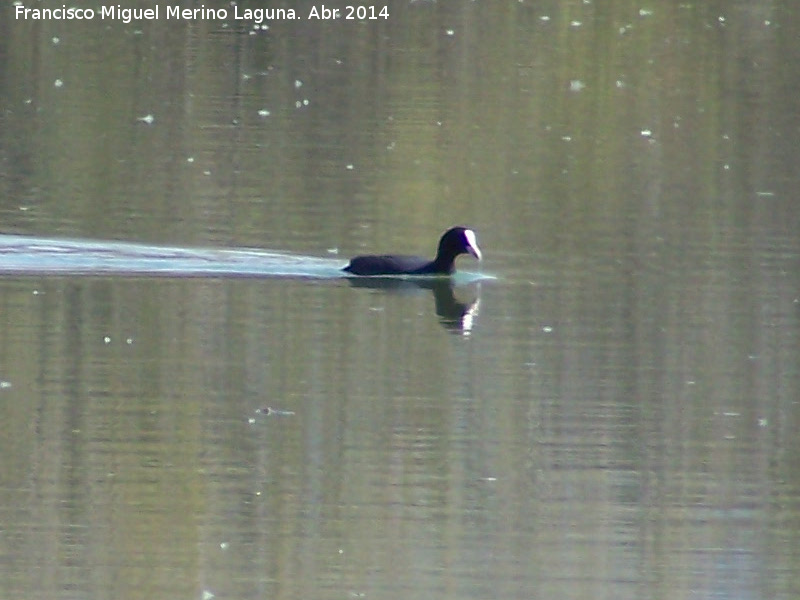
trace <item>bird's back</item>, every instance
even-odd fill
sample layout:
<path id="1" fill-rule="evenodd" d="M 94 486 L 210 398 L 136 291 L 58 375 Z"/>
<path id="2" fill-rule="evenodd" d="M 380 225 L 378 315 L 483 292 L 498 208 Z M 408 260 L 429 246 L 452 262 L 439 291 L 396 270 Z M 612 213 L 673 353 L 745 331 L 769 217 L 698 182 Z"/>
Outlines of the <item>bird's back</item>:
<path id="1" fill-rule="evenodd" d="M 359 256 L 351 259 L 350 264 L 344 268 L 344 271 L 357 275 L 384 275 L 415 274 L 423 272 L 425 268 L 430 264 L 429 260 L 419 256 L 401 255 L 369 255 L 367 256 Z"/>

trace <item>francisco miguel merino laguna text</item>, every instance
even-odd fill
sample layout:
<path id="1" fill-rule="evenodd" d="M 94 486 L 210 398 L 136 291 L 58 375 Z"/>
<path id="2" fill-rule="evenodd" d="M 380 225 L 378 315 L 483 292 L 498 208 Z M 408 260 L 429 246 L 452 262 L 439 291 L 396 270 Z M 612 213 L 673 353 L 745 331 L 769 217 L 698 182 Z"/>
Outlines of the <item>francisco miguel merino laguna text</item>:
<path id="1" fill-rule="evenodd" d="M 158 20 L 160 16 L 160 5 L 155 5 L 151 8 L 124 8 L 120 5 L 102 6 L 97 10 L 90 8 L 76 8 L 63 5 L 58 8 L 28 8 L 21 4 L 15 4 L 15 18 L 21 20 L 94 20 L 98 15 L 100 19 L 120 20 L 126 24 L 136 20 Z M 242 9 L 234 3 L 232 12 L 224 8 L 207 8 L 203 5 L 193 9 L 184 9 L 179 6 L 166 5 L 165 18 L 169 20 L 225 20 L 230 18 L 237 20 L 247 20 L 259 23 L 270 20 L 292 20 L 301 18 L 294 9 L 266 9 L 262 8 L 252 9 Z M 387 6 L 347 6 L 342 9 L 330 9 L 323 4 L 319 6 L 312 5 L 308 12 L 307 19 L 329 20 L 334 19 L 356 19 L 360 20 L 387 19 L 389 15 Z"/>

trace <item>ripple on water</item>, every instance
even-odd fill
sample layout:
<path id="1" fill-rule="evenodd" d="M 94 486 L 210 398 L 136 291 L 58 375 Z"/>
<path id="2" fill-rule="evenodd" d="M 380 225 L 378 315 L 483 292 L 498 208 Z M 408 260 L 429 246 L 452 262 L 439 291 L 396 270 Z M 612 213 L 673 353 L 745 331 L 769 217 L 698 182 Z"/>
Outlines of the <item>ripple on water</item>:
<path id="1" fill-rule="evenodd" d="M 345 276 L 341 270 L 345 263 L 342 259 L 306 256 L 249 248 L 236 249 L 218 248 L 186 248 L 148 245 L 125 242 L 43 238 L 7 235 L 0 235 L 0 274 L 86 274 L 198 276 L 340 278 Z M 493 277 L 478 273 L 458 272 L 456 283 L 464 283 Z"/>

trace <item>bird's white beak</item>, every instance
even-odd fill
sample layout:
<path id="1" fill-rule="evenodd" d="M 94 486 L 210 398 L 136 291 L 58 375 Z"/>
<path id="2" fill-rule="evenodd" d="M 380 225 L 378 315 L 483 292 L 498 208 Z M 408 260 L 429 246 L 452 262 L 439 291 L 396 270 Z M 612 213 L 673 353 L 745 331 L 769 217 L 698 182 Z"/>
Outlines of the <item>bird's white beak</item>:
<path id="1" fill-rule="evenodd" d="M 475 233 L 472 230 L 468 229 L 463 232 L 467 241 L 467 251 L 478 260 L 482 260 L 482 254 L 478 246 Z"/>

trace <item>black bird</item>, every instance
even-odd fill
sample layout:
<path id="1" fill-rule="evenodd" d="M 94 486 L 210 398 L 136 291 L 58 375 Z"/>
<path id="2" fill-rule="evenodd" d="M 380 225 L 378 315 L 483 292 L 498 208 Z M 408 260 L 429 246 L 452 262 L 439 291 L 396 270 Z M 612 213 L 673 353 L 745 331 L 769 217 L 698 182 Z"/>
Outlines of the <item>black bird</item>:
<path id="1" fill-rule="evenodd" d="M 455 270 L 454 261 L 458 255 L 469 253 L 480 261 L 482 256 L 477 244 L 475 233 L 471 229 L 459 226 L 451 228 L 443 234 L 440 240 L 436 256 L 432 261 L 419 256 L 395 255 L 375 255 L 357 256 L 342 270 L 355 275 L 367 276 L 384 275 L 451 275 Z"/>

